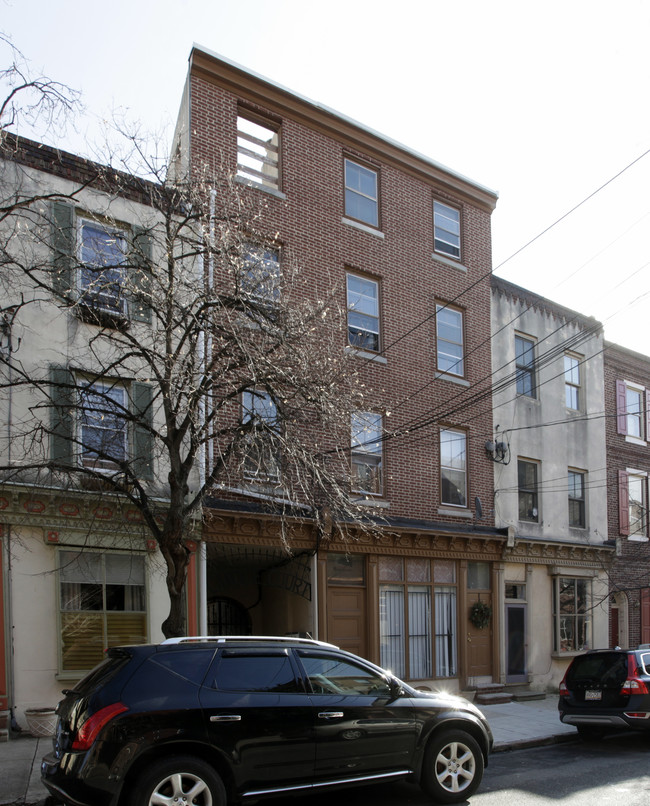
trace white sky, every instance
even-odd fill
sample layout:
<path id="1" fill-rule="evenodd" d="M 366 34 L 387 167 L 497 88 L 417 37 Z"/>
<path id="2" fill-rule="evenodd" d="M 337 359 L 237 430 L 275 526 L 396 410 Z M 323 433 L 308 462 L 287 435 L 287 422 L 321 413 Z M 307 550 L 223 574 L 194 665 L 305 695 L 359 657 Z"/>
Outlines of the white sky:
<path id="1" fill-rule="evenodd" d="M 195 42 L 309 98 L 320 102 L 500 193 L 491 222 L 495 273 L 605 323 L 606 338 L 650 355 L 650 153 L 564 221 L 509 261 L 515 252 L 650 148 L 650 4 L 645 0 L 550 0 L 535 4 L 521 0 L 327 0 L 85 0 L 0 0 L 0 27 L 31 62 L 32 68 L 82 91 L 87 112 L 74 131 L 50 143 L 74 152 L 93 155 L 98 128 L 118 108 L 156 132 L 166 125 L 170 138 L 185 82 L 189 52 Z M 6 50 L 0 50 L 0 67 L 6 66 Z"/>

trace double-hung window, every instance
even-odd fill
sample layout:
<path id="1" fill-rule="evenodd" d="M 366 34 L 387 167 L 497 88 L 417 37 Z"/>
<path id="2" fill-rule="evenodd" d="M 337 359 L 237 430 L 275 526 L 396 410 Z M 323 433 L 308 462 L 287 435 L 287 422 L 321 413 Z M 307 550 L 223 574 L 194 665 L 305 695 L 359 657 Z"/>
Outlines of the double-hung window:
<path id="1" fill-rule="evenodd" d="M 92 668 L 102 660 L 107 647 L 143 643 L 147 640 L 145 570 L 144 556 L 133 553 L 123 554 L 106 551 L 65 551 L 58 552 L 59 584 L 60 651 L 60 671 L 65 672 L 81 672 Z"/>
<path id="2" fill-rule="evenodd" d="M 517 394 L 533 398 L 536 397 L 535 366 L 534 363 L 534 341 L 519 335 L 515 335 L 515 360 L 516 382 L 516 390 Z"/>
<path id="3" fill-rule="evenodd" d="M 280 134 L 279 127 L 268 121 L 253 115 L 239 114 L 237 120 L 237 176 L 243 180 L 271 190 L 280 190 Z"/>
<path id="4" fill-rule="evenodd" d="M 381 495 L 383 491 L 382 470 L 382 429 L 382 415 L 375 412 L 364 411 L 352 413 L 351 421 L 351 455 L 352 487 L 357 492 L 374 495 Z"/>
<path id="5" fill-rule="evenodd" d="M 625 470 L 619 470 L 619 528 L 620 534 L 629 536 L 629 540 L 648 541 L 648 518 L 647 514 L 648 498 L 648 475 L 645 471 L 630 469 Z"/>
<path id="6" fill-rule="evenodd" d="M 251 424 L 246 436 L 246 445 L 243 470 L 244 478 L 251 481 L 278 482 L 280 477 L 280 468 L 277 439 L 279 432 L 277 406 L 270 394 L 261 390 L 252 390 L 243 392 L 242 401 L 242 420 L 244 424 Z"/>
<path id="7" fill-rule="evenodd" d="M 104 313 L 122 315 L 126 312 L 125 281 L 127 244 L 128 240 L 126 232 L 92 220 L 79 218 L 77 230 L 78 259 L 80 264 L 79 281 L 80 300 L 87 306 Z"/>
<path id="8" fill-rule="evenodd" d="M 280 262 L 278 249 L 249 243 L 245 245 L 240 281 L 240 291 L 246 296 L 251 297 L 261 302 L 273 304 L 278 302 L 280 297 Z"/>
<path id="9" fill-rule="evenodd" d="M 441 429 L 440 434 L 441 495 L 441 503 L 454 506 L 467 507 L 467 438 L 465 432 L 453 429 Z"/>
<path id="10" fill-rule="evenodd" d="M 648 437 L 648 423 L 650 415 L 647 402 L 650 398 L 650 392 L 641 385 L 632 382 L 621 380 L 616 380 L 617 433 L 625 435 L 629 442 L 643 443 Z"/>
<path id="11" fill-rule="evenodd" d="M 518 508 L 519 520 L 538 523 L 539 521 L 538 494 L 538 480 L 539 466 L 537 462 L 526 460 L 518 459 Z"/>
<path id="12" fill-rule="evenodd" d="M 345 157 L 344 164 L 345 188 L 345 215 L 375 228 L 379 226 L 378 177 L 377 171 Z"/>
<path id="13" fill-rule="evenodd" d="M 128 430 L 124 415 L 128 410 L 128 401 L 125 387 L 119 384 L 105 381 L 95 381 L 81 386 L 79 391 L 80 399 L 80 438 L 82 449 L 82 466 L 98 470 L 113 470 L 127 460 L 128 450 Z"/>
<path id="14" fill-rule="evenodd" d="M 359 349 L 375 352 L 380 352 L 379 301 L 379 282 L 351 273 L 347 273 L 347 316 L 349 344 Z"/>
<path id="15" fill-rule="evenodd" d="M 436 335 L 437 367 L 439 371 L 463 377 L 465 372 L 464 365 L 464 340 L 463 313 L 459 310 L 440 304 L 436 304 Z"/>
<path id="16" fill-rule="evenodd" d="M 568 470 L 568 496 L 569 518 L 569 526 L 576 528 L 586 528 L 586 501 L 585 482 L 586 474 L 584 471 L 572 470 Z"/>
<path id="17" fill-rule="evenodd" d="M 434 247 L 435 251 L 449 257 L 460 259 L 461 251 L 460 210 L 438 201 L 434 201 Z"/>
<path id="18" fill-rule="evenodd" d="M 566 408 L 575 411 L 580 411 L 582 403 L 581 380 L 581 358 L 573 354 L 565 353 L 564 358 L 565 396 Z"/>
<path id="19" fill-rule="evenodd" d="M 554 637 L 554 650 L 559 653 L 583 651 L 591 646 L 590 633 L 591 626 L 589 615 L 591 611 L 591 580 L 586 578 L 560 577 L 555 577 L 553 595 Z"/>
<path id="20" fill-rule="evenodd" d="M 457 609 L 456 570 L 454 561 L 434 561 L 417 558 L 380 557 L 378 565 L 380 584 L 379 604 L 380 612 L 380 664 L 397 675 L 411 680 L 426 679 L 433 677 L 453 677 L 457 670 Z"/>

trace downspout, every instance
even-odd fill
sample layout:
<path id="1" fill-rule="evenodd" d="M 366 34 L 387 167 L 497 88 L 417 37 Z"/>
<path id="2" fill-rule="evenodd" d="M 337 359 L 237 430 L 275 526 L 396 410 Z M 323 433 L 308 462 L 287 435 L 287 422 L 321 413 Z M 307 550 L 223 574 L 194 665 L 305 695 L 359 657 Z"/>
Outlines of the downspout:
<path id="1" fill-rule="evenodd" d="M 199 599 L 199 635 L 207 635 L 208 631 L 207 604 L 207 546 L 206 541 L 202 539 L 200 543 L 198 577 Z M 207 279 L 208 293 L 212 292 L 214 277 L 214 225 L 216 198 L 216 190 L 211 188 L 209 206 L 209 252 L 207 269 L 208 273 Z M 212 467 L 213 453 L 213 447 L 211 441 L 206 440 L 201 456 L 199 472 L 201 488 L 205 485 L 206 478 L 206 467 Z M 209 332 L 199 341 L 203 352 L 201 357 L 205 372 L 207 372 L 208 361 L 212 351 L 212 338 Z M 206 409 L 206 402 L 205 397 L 201 402 L 200 412 L 201 424 L 205 427 L 207 418 Z M 199 263 L 202 275 L 204 270 L 203 260 Z"/>
<path id="2" fill-rule="evenodd" d="M 21 733 L 22 729 L 18 724 L 15 716 L 14 655 L 14 629 L 12 604 L 13 600 L 12 587 L 12 550 L 11 546 L 12 534 L 11 524 L 7 524 L 6 547 L 6 553 L 7 581 L 5 602 L 6 606 L 5 615 L 5 646 L 0 649 L 6 654 L 7 662 L 6 674 L 8 686 L 7 690 L 10 716 L 10 728 L 12 732 Z M 12 370 L 12 342 L 11 319 L 6 311 L 2 321 L 2 336 L 7 340 L 5 344 L 0 343 L 0 351 L 6 353 L 7 359 L 8 383 L 7 434 L 7 457 L 8 465 L 11 466 L 12 458 L 12 405 L 13 401 L 12 388 L 13 375 Z"/>

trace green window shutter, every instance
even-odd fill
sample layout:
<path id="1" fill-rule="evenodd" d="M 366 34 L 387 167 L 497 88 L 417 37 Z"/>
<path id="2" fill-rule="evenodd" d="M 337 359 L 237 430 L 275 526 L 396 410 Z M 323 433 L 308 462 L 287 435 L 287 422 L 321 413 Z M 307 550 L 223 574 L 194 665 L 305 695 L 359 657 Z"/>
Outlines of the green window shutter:
<path id="1" fill-rule="evenodd" d="M 132 399 L 133 411 L 135 419 L 133 435 L 133 471 L 138 478 L 149 480 L 153 479 L 153 437 L 150 430 L 153 422 L 152 405 L 153 399 L 152 388 L 149 384 L 134 382 L 132 386 Z"/>
<path id="2" fill-rule="evenodd" d="M 141 227 L 134 226 L 130 247 L 129 263 L 131 275 L 131 281 L 129 313 L 132 320 L 150 324 L 152 320 L 151 301 L 152 278 L 151 274 L 152 268 L 152 254 L 153 240 L 151 235 Z"/>
<path id="3" fill-rule="evenodd" d="M 73 266 L 73 259 L 75 252 L 74 210 L 72 205 L 59 201 L 54 201 L 52 205 L 51 228 L 51 244 L 53 252 L 53 290 L 59 295 L 71 298 L 74 285 Z"/>
<path id="4" fill-rule="evenodd" d="M 69 466 L 73 464 L 74 409 L 75 391 L 73 374 L 67 368 L 59 366 L 50 366 L 50 393 L 51 397 L 50 416 L 50 452 L 52 461 L 58 464 Z"/>

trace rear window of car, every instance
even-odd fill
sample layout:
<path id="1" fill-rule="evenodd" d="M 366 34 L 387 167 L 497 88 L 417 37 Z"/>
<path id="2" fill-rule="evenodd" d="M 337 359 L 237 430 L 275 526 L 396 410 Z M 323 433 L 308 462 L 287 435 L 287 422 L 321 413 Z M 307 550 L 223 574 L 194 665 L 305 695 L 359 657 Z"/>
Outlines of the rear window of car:
<path id="1" fill-rule="evenodd" d="M 130 660 L 130 656 L 125 653 L 118 653 L 112 650 L 111 654 L 107 654 L 102 662 L 95 667 L 79 681 L 74 687 L 74 692 L 83 695 L 87 694 L 99 686 L 103 685 L 111 678 Z"/>
<path id="2" fill-rule="evenodd" d="M 180 651 L 157 652 L 155 656 L 151 657 L 150 661 L 196 685 L 200 685 L 205 677 L 209 665 L 214 655 L 215 649 L 190 649 L 184 648 Z"/>
<path id="3" fill-rule="evenodd" d="M 302 688 L 297 681 L 288 655 L 285 651 L 271 652 L 259 652 L 248 650 L 223 650 L 217 662 L 212 679 L 212 686 L 222 691 L 277 692 L 302 692 Z"/>
<path id="4" fill-rule="evenodd" d="M 579 684 L 583 682 L 591 682 L 598 681 L 605 684 L 610 683 L 618 686 L 626 679 L 628 670 L 627 653 L 612 652 L 610 653 L 599 653 L 591 655 L 586 655 L 575 658 L 567 675 L 567 685 Z"/>
<path id="5" fill-rule="evenodd" d="M 645 675 L 650 675 L 650 652 L 645 652 L 641 654 L 640 659 L 642 666 L 642 670 Z"/>

